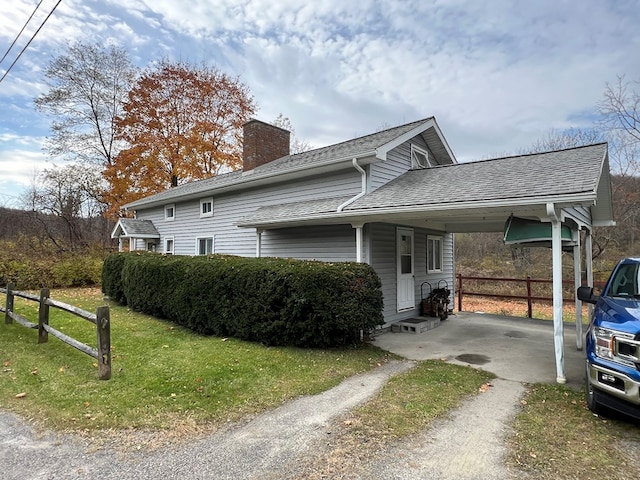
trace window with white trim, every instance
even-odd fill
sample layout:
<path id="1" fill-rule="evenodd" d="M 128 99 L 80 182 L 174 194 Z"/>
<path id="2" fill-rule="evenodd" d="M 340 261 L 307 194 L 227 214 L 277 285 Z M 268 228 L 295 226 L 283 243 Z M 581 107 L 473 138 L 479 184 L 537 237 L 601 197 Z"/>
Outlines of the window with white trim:
<path id="1" fill-rule="evenodd" d="M 164 243 L 164 253 L 167 254 L 174 254 L 174 245 L 175 247 L 174 237 L 166 237 Z"/>
<path id="2" fill-rule="evenodd" d="M 201 199 L 200 202 L 200 217 L 209 217 L 213 216 L 213 198 L 207 198 L 205 199 Z"/>
<path id="3" fill-rule="evenodd" d="M 168 204 L 170 205 L 165 205 L 164 210 L 165 216 L 165 220 L 170 221 L 174 220 L 176 212 L 175 208 L 175 204 Z"/>
<path id="4" fill-rule="evenodd" d="M 209 255 L 214 253 L 214 240 L 213 236 L 209 237 L 200 237 L 196 238 L 196 255 Z"/>
<path id="5" fill-rule="evenodd" d="M 427 235 L 427 273 L 437 273 L 442 272 L 443 255 L 443 251 L 442 247 L 443 243 L 443 236 L 435 236 Z"/>
<path id="6" fill-rule="evenodd" d="M 411 151 L 412 169 L 418 169 L 427 168 L 432 166 L 429 160 L 429 155 L 428 151 L 417 146 L 412 144 L 411 147 Z"/>

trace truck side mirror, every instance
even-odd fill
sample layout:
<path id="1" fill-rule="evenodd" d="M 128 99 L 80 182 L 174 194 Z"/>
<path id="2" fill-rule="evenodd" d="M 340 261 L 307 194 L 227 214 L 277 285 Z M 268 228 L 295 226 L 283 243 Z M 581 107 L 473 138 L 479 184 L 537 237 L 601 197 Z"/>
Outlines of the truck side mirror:
<path id="1" fill-rule="evenodd" d="M 599 299 L 599 296 L 594 296 L 593 292 L 593 288 L 588 286 L 580 286 L 577 290 L 577 295 L 578 299 L 582 301 L 587 303 L 596 304 Z"/>

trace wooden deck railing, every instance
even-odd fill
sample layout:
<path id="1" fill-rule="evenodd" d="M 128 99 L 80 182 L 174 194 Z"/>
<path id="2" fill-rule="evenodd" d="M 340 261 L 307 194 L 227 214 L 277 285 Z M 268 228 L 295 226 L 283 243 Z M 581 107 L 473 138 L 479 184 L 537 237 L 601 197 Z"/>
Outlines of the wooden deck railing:
<path id="1" fill-rule="evenodd" d="M 71 346 L 96 359 L 98 364 L 98 375 L 100 380 L 107 380 L 111 378 L 110 323 L 110 314 L 108 306 L 99 306 L 94 314 L 76 307 L 50 298 L 50 290 L 45 288 L 40 290 L 40 296 L 14 290 L 13 284 L 8 284 L 6 288 L 0 288 L 0 293 L 6 293 L 6 303 L 5 307 L 0 306 L 0 312 L 5 312 L 5 323 L 10 324 L 14 321 L 28 328 L 38 329 L 38 343 L 46 343 L 50 334 Z M 58 308 L 90 322 L 96 325 L 97 337 L 97 350 L 63 333 L 49 325 L 49 311 L 50 307 Z M 38 324 L 34 323 L 14 311 L 14 300 L 15 296 L 39 303 Z"/>
<path id="2" fill-rule="evenodd" d="M 533 307 L 533 301 L 553 302 L 553 296 L 533 295 L 533 286 L 537 284 L 545 284 L 552 285 L 553 280 L 534 279 L 527 277 L 523 279 L 509 278 L 483 277 L 478 277 L 464 276 L 460 274 L 457 277 L 457 290 L 458 310 L 463 312 L 463 296 L 480 296 L 504 299 L 523 300 L 527 300 L 527 316 L 532 319 Z M 497 282 L 513 283 L 522 285 L 524 293 L 518 294 L 498 292 L 476 291 L 465 290 L 464 285 L 464 281 L 485 282 L 491 282 L 494 284 Z M 568 286 L 572 287 L 572 295 L 562 299 L 564 303 L 574 303 L 576 287 L 574 285 L 574 281 L 563 281 L 563 287 Z M 602 286 L 600 282 L 596 282 L 596 286 Z"/>

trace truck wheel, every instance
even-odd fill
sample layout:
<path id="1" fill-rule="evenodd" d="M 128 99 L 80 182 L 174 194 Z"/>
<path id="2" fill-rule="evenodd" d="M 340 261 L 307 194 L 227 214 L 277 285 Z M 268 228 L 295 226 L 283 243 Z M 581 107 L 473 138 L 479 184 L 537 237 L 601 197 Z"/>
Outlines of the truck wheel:
<path id="1" fill-rule="evenodd" d="M 594 389 L 591 382 L 588 365 L 587 364 L 586 373 L 585 397 L 588 408 L 596 415 L 602 415 L 602 408 L 600 404 L 596 401 Z"/>

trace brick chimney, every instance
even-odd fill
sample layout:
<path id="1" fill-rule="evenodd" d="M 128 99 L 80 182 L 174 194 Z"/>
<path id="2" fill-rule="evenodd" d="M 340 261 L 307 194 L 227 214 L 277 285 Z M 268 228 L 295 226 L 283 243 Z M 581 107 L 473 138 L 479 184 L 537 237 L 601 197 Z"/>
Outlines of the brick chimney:
<path id="1" fill-rule="evenodd" d="M 282 128 L 254 119 L 252 119 L 243 125 L 243 171 L 247 172 L 259 166 L 267 163 L 290 154 L 290 132 Z"/>

